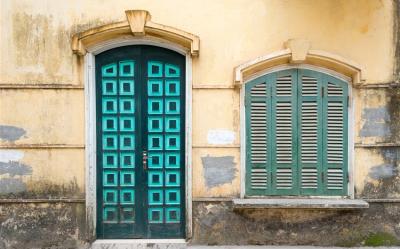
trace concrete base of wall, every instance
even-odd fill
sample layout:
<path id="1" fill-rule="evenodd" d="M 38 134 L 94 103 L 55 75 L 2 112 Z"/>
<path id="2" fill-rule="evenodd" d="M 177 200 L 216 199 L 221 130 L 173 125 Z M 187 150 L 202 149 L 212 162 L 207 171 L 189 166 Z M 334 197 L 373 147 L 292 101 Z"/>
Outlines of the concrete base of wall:
<path id="1" fill-rule="evenodd" d="M 89 245 L 85 239 L 86 236 L 85 231 L 85 203 L 4 203 L 0 205 L 0 249 L 20 249 L 24 248 L 35 249 L 49 248 L 60 249 L 86 249 Z"/>
<path id="2" fill-rule="evenodd" d="M 190 244 L 225 245 L 302 245 L 337 246 L 400 245 L 400 203 L 370 203 L 370 208 L 357 210 L 320 210 L 298 209 L 256 209 L 234 210 L 232 202 L 195 202 L 193 206 L 193 238 Z"/>
<path id="3" fill-rule="evenodd" d="M 193 236 L 189 248 L 198 245 L 305 245 L 328 246 L 389 246 L 400 245 L 400 203 L 370 203 L 369 209 L 351 210 L 321 210 L 299 209 L 253 209 L 235 210 L 230 201 L 213 202 L 209 201 L 195 201 L 193 205 Z M 91 248 L 95 249 L 126 248 L 131 249 L 152 247 L 160 249 L 167 248 L 179 249 L 187 246 L 182 239 L 176 243 L 161 241 L 125 241 L 98 241 L 91 243 L 86 235 L 85 208 L 85 203 L 10 203 L 0 205 L 0 249 L 17 249 L 24 248 L 37 249 L 45 248 L 82 249 Z"/>

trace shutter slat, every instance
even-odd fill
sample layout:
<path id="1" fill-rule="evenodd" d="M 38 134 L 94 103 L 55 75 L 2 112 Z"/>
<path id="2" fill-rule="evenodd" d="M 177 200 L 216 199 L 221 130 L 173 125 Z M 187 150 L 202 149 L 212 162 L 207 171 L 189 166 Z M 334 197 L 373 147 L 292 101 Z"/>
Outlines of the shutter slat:
<path id="1" fill-rule="evenodd" d="M 301 92 L 302 96 L 316 96 L 318 93 L 318 84 L 317 79 L 308 76 L 304 76 L 303 75 L 301 85 L 302 83 L 302 88 Z"/>
<path id="2" fill-rule="evenodd" d="M 286 77 L 281 77 L 277 80 L 276 87 L 277 96 L 291 96 L 292 94 L 292 77 L 290 76 L 284 76 Z"/>
<path id="3" fill-rule="evenodd" d="M 300 189 L 302 194 L 317 194 L 321 185 L 321 181 L 319 172 L 321 171 L 320 166 L 321 168 L 320 149 L 318 143 L 321 138 L 321 124 L 319 110 L 322 104 L 319 95 L 322 82 L 316 75 L 305 70 L 299 70 L 299 83 L 301 91 L 301 95 L 299 95 L 299 125 L 298 129 L 299 135 L 299 147 L 298 152 L 299 156 L 300 180 Z"/>
<path id="4" fill-rule="evenodd" d="M 272 138 L 271 146 L 274 146 L 273 155 L 273 180 L 274 194 L 280 195 L 284 195 L 288 194 L 292 195 L 298 193 L 297 184 L 297 172 L 295 155 L 293 152 L 295 135 L 294 131 L 296 123 L 295 103 L 297 94 L 296 85 L 295 83 L 297 70 L 288 70 L 277 74 L 274 78 L 275 86 L 275 99 L 273 99 L 273 118 L 272 123 L 274 136 Z"/>
<path id="5" fill-rule="evenodd" d="M 301 106 L 301 135 L 302 133 L 301 140 L 301 159 L 302 163 L 317 163 L 317 157 L 318 151 L 316 138 L 318 137 L 318 107 L 316 102 L 303 102 Z M 304 81 L 301 83 L 304 84 Z M 316 79 L 315 84 L 316 86 Z"/>
<path id="6" fill-rule="evenodd" d="M 328 95 L 329 97 L 334 96 L 341 96 L 339 97 L 343 96 L 343 88 L 339 86 L 337 86 L 333 83 L 330 83 L 329 81 L 328 86 Z"/>
<path id="7" fill-rule="evenodd" d="M 326 140 L 327 148 L 327 155 L 328 163 L 343 163 L 343 123 L 342 125 L 343 119 L 343 102 L 332 102 L 328 100 L 327 113 L 327 142 Z M 333 84 L 328 83 L 328 97 L 329 95 L 329 86 Z M 335 86 L 335 93 L 339 91 L 337 89 Z M 329 178 L 329 169 L 328 171 L 328 180 Z"/>
<path id="8" fill-rule="evenodd" d="M 345 85 L 338 80 L 333 79 L 330 77 L 326 77 L 327 95 L 324 101 L 325 122 L 324 126 L 325 130 L 325 136 L 324 140 L 325 154 L 324 167 L 326 178 L 325 184 L 326 194 L 337 195 L 345 195 L 347 190 L 347 185 L 345 182 L 347 172 L 344 171 L 347 169 L 347 147 L 345 139 L 347 132 L 347 109 L 346 111 L 347 91 Z"/>
<path id="9" fill-rule="evenodd" d="M 267 134 L 268 130 L 267 125 L 267 84 L 264 82 L 252 86 L 249 92 L 249 105 L 250 107 L 248 119 L 248 126 L 247 133 L 250 138 L 250 157 L 248 162 L 251 169 L 248 171 L 249 177 L 248 177 L 250 188 L 247 192 L 256 194 L 258 193 L 265 194 L 268 184 L 268 172 L 266 168 L 267 158 Z"/>
<path id="10" fill-rule="evenodd" d="M 291 103 L 278 102 L 276 105 L 276 152 L 277 150 L 276 156 L 278 164 L 282 163 L 286 164 L 292 162 L 292 112 Z M 279 88 L 279 79 L 278 81 L 277 88 Z M 290 95 L 291 91 L 287 91 Z"/>

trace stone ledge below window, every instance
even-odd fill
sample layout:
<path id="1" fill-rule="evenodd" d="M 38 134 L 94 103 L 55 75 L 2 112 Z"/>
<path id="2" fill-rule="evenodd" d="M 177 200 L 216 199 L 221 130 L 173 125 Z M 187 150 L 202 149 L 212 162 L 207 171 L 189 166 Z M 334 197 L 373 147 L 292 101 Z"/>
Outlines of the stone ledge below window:
<path id="1" fill-rule="evenodd" d="M 369 204 L 365 201 L 360 199 L 322 199 L 324 198 L 316 199 L 303 199 L 299 198 L 295 199 L 287 199 L 284 198 L 280 199 L 232 199 L 234 209 L 274 209 L 278 208 L 287 209 L 347 209 L 362 209 L 369 208 Z"/>

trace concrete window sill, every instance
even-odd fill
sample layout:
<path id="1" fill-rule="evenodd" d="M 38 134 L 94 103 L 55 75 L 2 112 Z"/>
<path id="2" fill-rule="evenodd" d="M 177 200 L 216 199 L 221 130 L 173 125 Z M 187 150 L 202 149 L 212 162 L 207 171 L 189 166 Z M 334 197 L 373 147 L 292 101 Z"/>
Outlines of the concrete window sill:
<path id="1" fill-rule="evenodd" d="M 344 209 L 362 209 L 369 208 L 368 202 L 358 199 L 300 199 L 301 198 L 293 199 L 287 199 L 281 198 L 283 199 L 232 199 L 234 209 L 275 209 L 279 208 L 286 209 Z"/>

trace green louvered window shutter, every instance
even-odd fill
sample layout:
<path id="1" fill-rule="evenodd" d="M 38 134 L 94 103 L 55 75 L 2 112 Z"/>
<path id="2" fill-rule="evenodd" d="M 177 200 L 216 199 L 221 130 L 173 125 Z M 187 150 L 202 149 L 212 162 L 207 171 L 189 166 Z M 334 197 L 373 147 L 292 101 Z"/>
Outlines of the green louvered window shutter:
<path id="1" fill-rule="evenodd" d="M 294 195 L 298 194 L 297 181 L 298 183 L 297 160 L 297 142 L 296 138 L 297 134 L 297 84 L 296 86 L 297 77 L 296 72 L 298 71 L 294 69 L 290 70 L 281 71 L 271 75 L 272 103 L 272 116 L 270 124 L 272 133 L 270 143 L 272 157 L 271 164 L 272 174 L 271 178 L 272 184 L 272 194 L 281 195 Z"/>
<path id="2" fill-rule="evenodd" d="M 270 118 L 271 102 L 269 85 L 267 88 L 266 77 L 262 77 L 248 84 L 246 87 L 246 94 L 248 97 L 245 104 L 248 111 L 246 112 L 247 132 L 247 140 L 246 142 L 249 146 L 249 150 L 247 150 L 247 175 L 246 180 L 248 184 L 246 184 L 246 192 L 255 195 L 265 195 L 271 189 L 270 184 L 270 178 L 271 170 L 268 166 L 270 162 L 269 132 L 270 128 L 268 125 Z"/>
<path id="3" fill-rule="evenodd" d="M 300 193 L 303 195 L 313 195 L 322 194 L 323 159 L 322 136 L 323 129 L 322 100 L 322 83 L 321 74 L 310 70 L 298 70 L 298 84 L 299 88 L 298 97 L 298 114 L 299 112 L 298 122 L 299 126 L 298 131 L 298 142 L 299 140 L 298 153 L 299 156 L 298 161 L 300 180 Z"/>
<path id="4" fill-rule="evenodd" d="M 298 69 L 292 69 L 265 75 L 246 84 L 245 100 L 246 114 L 246 195 L 256 196 L 269 195 L 346 195 L 347 189 L 347 84 L 333 77 L 315 71 Z"/>
<path id="5" fill-rule="evenodd" d="M 348 89 L 346 83 L 328 75 L 324 75 L 323 80 L 324 97 L 323 98 L 323 111 L 324 119 L 323 144 L 324 151 L 323 155 L 324 187 L 324 193 L 328 195 L 344 195 L 347 193 L 348 177 L 347 167 L 348 155 L 348 146 L 347 142 L 348 132 Z"/>

